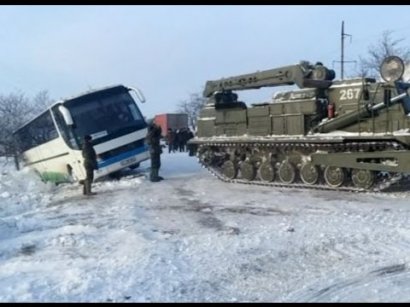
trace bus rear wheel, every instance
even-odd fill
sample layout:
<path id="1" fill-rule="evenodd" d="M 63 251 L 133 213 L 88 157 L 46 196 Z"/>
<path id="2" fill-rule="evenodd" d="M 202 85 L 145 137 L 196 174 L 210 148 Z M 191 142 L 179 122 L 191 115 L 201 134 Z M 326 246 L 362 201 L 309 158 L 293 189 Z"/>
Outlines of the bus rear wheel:
<path id="1" fill-rule="evenodd" d="M 74 174 L 72 166 L 69 164 L 67 164 L 67 171 L 69 179 L 71 182 L 75 182 L 79 180 L 78 179 L 76 175 Z"/>

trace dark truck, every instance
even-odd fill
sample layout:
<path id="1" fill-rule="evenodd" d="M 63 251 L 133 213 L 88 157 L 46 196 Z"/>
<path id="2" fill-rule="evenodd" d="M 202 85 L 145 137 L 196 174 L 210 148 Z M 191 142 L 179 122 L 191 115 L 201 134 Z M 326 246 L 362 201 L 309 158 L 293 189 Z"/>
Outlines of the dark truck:
<path id="1" fill-rule="evenodd" d="M 185 113 L 166 113 L 162 114 L 159 114 L 154 116 L 154 121 L 157 125 L 161 126 L 162 132 L 162 136 L 165 137 L 169 128 L 170 128 L 175 131 L 176 130 L 183 128 L 187 128 L 188 126 L 188 115 Z"/>

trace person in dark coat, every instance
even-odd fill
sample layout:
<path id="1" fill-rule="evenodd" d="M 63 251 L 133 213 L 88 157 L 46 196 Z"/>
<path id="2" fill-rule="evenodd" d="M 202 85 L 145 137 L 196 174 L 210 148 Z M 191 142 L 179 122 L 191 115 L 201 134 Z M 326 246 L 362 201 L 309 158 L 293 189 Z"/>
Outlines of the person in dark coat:
<path id="1" fill-rule="evenodd" d="M 187 141 L 188 141 L 193 138 L 194 138 L 194 134 L 193 133 L 190 129 L 191 128 L 187 128 Z"/>
<path id="2" fill-rule="evenodd" d="M 179 149 L 180 135 L 179 130 L 176 129 L 174 132 L 175 135 L 174 140 L 174 147 L 173 145 L 174 152 L 178 151 Z"/>
<path id="3" fill-rule="evenodd" d="M 168 128 L 167 134 L 166 136 L 168 145 L 168 149 L 169 153 L 174 152 L 175 152 L 175 147 L 174 149 L 175 143 L 175 132 L 171 129 L 173 128 Z"/>
<path id="4" fill-rule="evenodd" d="M 180 134 L 181 134 L 180 151 L 180 152 L 184 152 L 186 151 L 187 135 L 187 128 L 182 128 Z"/>
<path id="5" fill-rule="evenodd" d="M 83 163 L 86 173 L 86 179 L 84 180 L 83 189 L 83 194 L 86 195 L 92 195 L 96 193 L 91 192 L 91 187 L 94 177 L 94 170 L 98 170 L 97 156 L 92 144 L 92 138 L 89 134 L 84 136 L 84 141 L 82 149 L 82 155 L 84 159 L 84 165 Z"/>
<path id="6" fill-rule="evenodd" d="M 148 132 L 146 138 L 146 142 L 149 146 L 151 162 L 150 181 L 153 182 L 157 182 L 164 179 L 163 177 L 159 176 L 159 171 L 161 164 L 160 157 L 162 150 L 160 143 L 161 135 L 161 131 L 162 133 L 161 127 L 152 122 L 148 128 Z"/>
<path id="7" fill-rule="evenodd" d="M 184 150 L 184 146 L 185 138 L 184 129 L 182 128 L 180 129 L 179 129 L 177 133 L 178 147 L 177 147 L 179 152 L 183 152 Z"/>
<path id="8" fill-rule="evenodd" d="M 187 144 L 187 149 L 189 153 L 189 156 L 194 156 L 194 152 L 195 146 L 194 146 L 191 144 Z M 190 139 L 194 138 L 194 134 L 188 127 L 187 132 L 187 143 Z"/>

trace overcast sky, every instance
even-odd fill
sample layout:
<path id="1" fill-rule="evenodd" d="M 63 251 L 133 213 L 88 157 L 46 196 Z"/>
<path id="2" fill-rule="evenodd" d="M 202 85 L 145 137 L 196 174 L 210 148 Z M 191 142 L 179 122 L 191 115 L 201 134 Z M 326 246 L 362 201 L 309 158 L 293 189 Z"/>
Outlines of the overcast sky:
<path id="1" fill-rule="evenodd" d="M 42 90 L 48 90 L 51 97 L 55 99 L 65 98 L 93 88 L 117 84 L 139 87 L 145 94 L 147 101 L 140 109 L 149 117 L 159 113 L 175 112 L 178 102 L 189 98 L 190 93 L 201 93 L 206 81 L 223 77 L 273 68 L 297 63 L 301 60 L 320 61 L 336 70 L 337 77 L 340 76 L 340 65 L 333 61 L 340 61 L 341 37 L 341 22 L 345 20 L 345 32 L 353 37 L 345 39 L 345 60 L 358 60 L 359 55 L 365 55 L 369 45 L 376 42 L 384 30 L 392 30 L 395 38 L 405 38 L 410 30 L 410 6 L 398 5 L 387 6 L 365 5 L 315 5 L 311 6 L 295 5 L 264 6 L 194 5 L 151 5 L 116 6 L 104 5 L 86 6 L 42 5 L 38 6 L 4 5 L 0 7 L 0 95 L 20 91 L 31 97 Z M 353 73 L 354 64 L 345 64 L 345 76 Z M 270 99 L 272 89 L 266 92 L 266 100 Z M 402 45 L 409 45 L 410 39 L 406 38 Z M 256 93 L 245 93 L 247 99 Z"/>

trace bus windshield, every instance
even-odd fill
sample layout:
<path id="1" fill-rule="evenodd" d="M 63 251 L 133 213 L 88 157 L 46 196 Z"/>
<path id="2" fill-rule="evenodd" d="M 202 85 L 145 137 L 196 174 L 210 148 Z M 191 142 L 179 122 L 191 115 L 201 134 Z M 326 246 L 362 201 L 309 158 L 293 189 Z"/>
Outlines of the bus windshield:
<path id="1" fill-rule="evenodd" d="M 91 135 L 94 140 L 102 139 L 100 141 L 132 132 L 146 127 L 145 121 L 133 99 L 128 92 L 125 92 L 106 95 L 101 95 L 93 97 L 89 97 L 86 101 L 82 100 L 78 101 L 67 106 L 70 111 L 74 121 L 74 131 L 77 136 Z"/>

